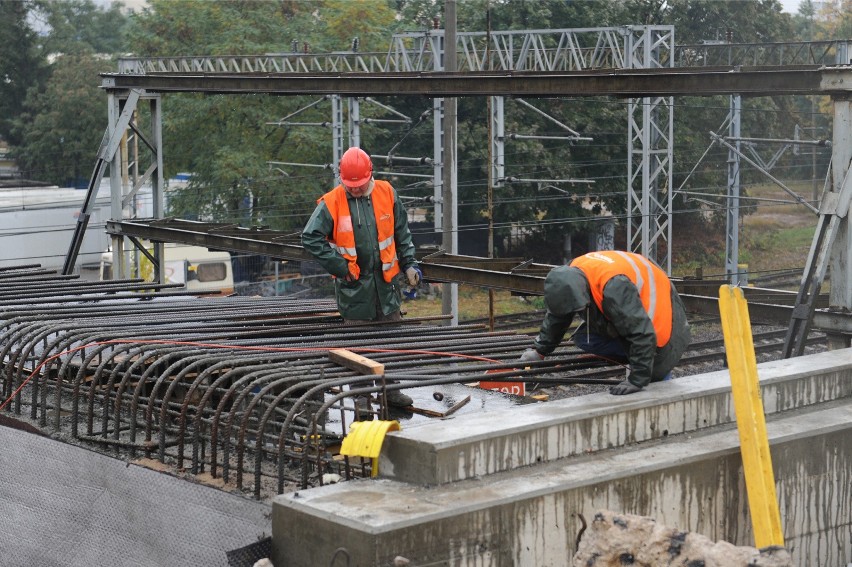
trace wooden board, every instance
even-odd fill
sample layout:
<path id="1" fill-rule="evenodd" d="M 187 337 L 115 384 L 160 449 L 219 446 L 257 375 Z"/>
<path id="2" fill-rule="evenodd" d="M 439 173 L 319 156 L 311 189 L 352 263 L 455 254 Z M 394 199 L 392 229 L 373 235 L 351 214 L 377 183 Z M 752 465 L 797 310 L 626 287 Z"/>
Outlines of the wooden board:
<path id="1" fill-rule="evenodd" d="M 357 354 L 346 349 L 333 349 L 329 351 L 329 358 L 332 362 L 366 375 L 379 375 L 384 374 L 384 365 L 368 358 Z"/>

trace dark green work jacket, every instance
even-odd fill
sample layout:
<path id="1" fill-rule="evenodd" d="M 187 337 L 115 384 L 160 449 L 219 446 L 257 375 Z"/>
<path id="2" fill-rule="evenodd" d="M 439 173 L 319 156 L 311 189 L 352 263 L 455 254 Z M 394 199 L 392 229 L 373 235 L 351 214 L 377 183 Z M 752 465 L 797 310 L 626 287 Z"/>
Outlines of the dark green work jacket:
<path id="1" fill-rule="evenodd" d="M 553 299 L 558 311 L 567 315 L 557 315 L 548 309 L 533 347 L 542 355 L 548 355 L 558 347 L 572 322 L 575 314 L 583 317 L 590 332 L 604 337 L 617 338 L 621 341 L 630 363 L 630 373 L 628 380 L 636 386 L 644 387 L 650 382 L 660 380 L 674 368 L 690 343 L 691 334 L 683 304 L 673 284 L 671 288 L 672 318 L 672 334 L 667 344 L 657 348 L 654 327 L 641 302 L 637 288 L 626 276 L 614 276 L 605 286 L 603 292 L 603 312 L 589 299 L 588 282 L 585 289 L 576 288 L 576 280 L 559 280 L 560 270 L 554 270 L 556 295 Z"/>
<path id="2" fill-rule="evenodd" d="M 394 189 L 394 237 L 401 273 L 394 281 L 387 283 L 383 278 L 375 216 L 371 196 L 355 198 L 346 193 L 353 225 L 358 265 L 360 269 L 360 276 L 357 281 L 347 282 L 342 279 L 348 274 L 348 262 L 331 247 L 328 240 L 334 232 L 334 219 L 323 201 L 319 203 L 302 232 L 302 245 L 331 275 L 336 276 L 335 287 L 338 308 L 343 318 L 349 320 L 375 320 L 380 308 L 384 316 L 399 311 L 401 304 L 401 288 L 406 269 L 417 265 L 414 246 L 408 225 L 407 214 Z"/>

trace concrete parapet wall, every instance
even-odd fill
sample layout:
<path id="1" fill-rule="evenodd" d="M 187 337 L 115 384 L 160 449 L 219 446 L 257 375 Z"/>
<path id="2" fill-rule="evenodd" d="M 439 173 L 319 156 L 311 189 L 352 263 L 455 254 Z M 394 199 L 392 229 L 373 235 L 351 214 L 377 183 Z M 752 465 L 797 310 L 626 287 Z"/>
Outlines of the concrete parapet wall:
<path id="1" fill-rule="evenodd" d="M 582 523 L 580 514 L 590 521 L 595 510 L 605 509 L 651 517 L 662 523 L 736 545 L 753 545 L 736 428 L 733 423 L 694 428 L 687 433 L 672 433 L 636 444 L 625 429 L 634 426 L 646 432 L 684 420 L 682 416 L 655 426 L 616 415 L 652 404 L 653 398 L 614 404 L 609 394 L 587 396 L 585 407 L 601 412 L 608 402 L 616 437 L 624 446 L 549 460 L 480 477 L 434 485 L 388 479 L 354 481 L 278 496 L 273 503 L 272 525 L 276 567 L 328 565 L 335 552 L 343 548 L 353 566 L 386 566 L 398 555 L 411 559 L 411 565 L 438 564 L 457 566 L 563 566 L 569 564 Z M 845 565 L 852 560 L 852 404 L 849 399 L 851 358 L 849 349 L 760 366 L 779 503 L 787 548 L 798 565 Z M 679 388 L 690 383 L 712 397 L 720 395 L 717 374 L 674 381 L 678 388 L 649 390 L 657 397 L 681 397 L 694 407 L 689 423 L 703 424 L 703 402 Z M 487 435 L 482 415 L 456 420 L 455 427 L 485 442 Z M 815 371 L 811 385 L 785 379 L 783 364 L 789 364 L 792 376 Z M 491 416 L 494 435 L 505 435 L 508 415 Z M 446 421 L 417 429 L 437 429 L 436 440 L 448 437 Z M 524 435 L 534 436 L 533 418 L 525 418 Z M 719 407 L 718 415 L 730 414 L 729 402 Z M 833 397 L 834 402 L 816 403 L 824 396 Z M 542 427 L 554 426 L 545 419 Z M 563 407 L 573 404 L 546 404 Z"/>
<path id="2" fill-rule="evenodd" d="M 657 439 L 732 423 L 735 419 L 728 372 L 723 371 L 652 384 L 644 392 L 627 397 L 616 398 L 608 394 L 592 395 L 516 408 L 510 415 L 506 412 L 461 416 L 390 434 L 386 439 L 378 466 L 383 477 L 421 484 L 439 484 L 483 476 L 520 467 L 633 443 Z M 852 350 L 842 350 L 806 357 L 763 364 L 759 371 L 765 410 L 769 414 L 840 399 L 852 398 Z"/>

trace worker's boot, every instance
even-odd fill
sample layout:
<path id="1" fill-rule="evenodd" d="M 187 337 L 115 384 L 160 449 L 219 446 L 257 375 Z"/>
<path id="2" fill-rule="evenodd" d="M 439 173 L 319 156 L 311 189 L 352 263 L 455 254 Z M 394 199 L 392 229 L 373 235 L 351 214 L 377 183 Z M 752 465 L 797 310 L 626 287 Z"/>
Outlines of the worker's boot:
<path id="1" fill-rule="evenodd" d="M 409 396 L 405 394 L 400 390 L 387 390 L 385 394 L 385 399 L 388 406 L 397 407 L 408 407 L 413 405 L 413 399 Z"/>
<path id="2" fill-rule="evenodd" d="M 374 418 L 372 411 L 371 401 L 369 396 L 358 396 L 354 398 L 355 414 L 354 421 L 372 421 Z"/>

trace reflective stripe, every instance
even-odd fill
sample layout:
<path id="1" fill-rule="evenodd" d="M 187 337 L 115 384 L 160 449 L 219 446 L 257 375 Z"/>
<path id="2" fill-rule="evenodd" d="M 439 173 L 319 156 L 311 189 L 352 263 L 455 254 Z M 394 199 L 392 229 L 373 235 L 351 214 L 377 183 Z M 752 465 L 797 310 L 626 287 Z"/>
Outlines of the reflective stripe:
<path id="1" fill-rule="evenodd" d="M 383 250 L 390 246 L 394 244 L 394 238 L 395 237 L 391 236 L 381 241 L 380 240 L 378 244 L 379 250 Z"/>
<path id="2" fill-rule="evenodd" d="M 356 256 L 356 250 L 354 247 L 352 248 L 340 246 L 332 242 L 330 242 L 331 247 L 335 250 L 341 254 L 347 254 L 352 256 Z"/>
<path id="3" fill-rule="evenodd" d="M 651 320 L 655 316 L 657 301 L 657 287 L 654 281 L 651 263 L 646 259 L 638 255 L 630 256 L 621 251 L 614 251 L 620 256 L 626 260 L 630 264 L 634 271 L 636 278 L 636 284 L 641 297 L 643 290 L 645 281 L 642 277 L 639 266 L 634 262 L 634 258 L 638 259 L 644 266 L 647 277 L 647 281 L 650 282 L 649 289 L 649 298 L 647 311 Z"/>
<path id="4" fill-rule="evenodd" d="M 383 271 L 387 271 L 393 269 L 397 262 L 396 258 L 390 263 L 383 263 L 382 265 L 382 269 Z"/>

